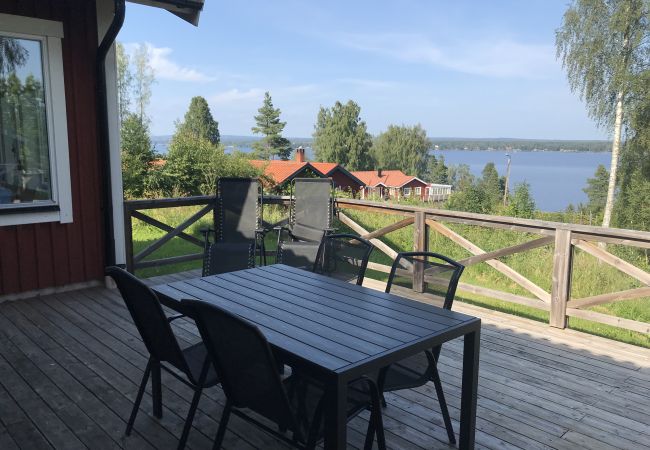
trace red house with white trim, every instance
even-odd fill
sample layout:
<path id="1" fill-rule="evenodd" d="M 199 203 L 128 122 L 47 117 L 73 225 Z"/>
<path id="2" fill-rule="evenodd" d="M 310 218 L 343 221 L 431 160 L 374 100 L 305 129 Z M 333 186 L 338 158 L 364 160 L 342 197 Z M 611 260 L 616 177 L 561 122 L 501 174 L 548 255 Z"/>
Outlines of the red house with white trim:
<path id="1" fill-rule="evenodd" d="M 0 40 L 10 51 L 0 66 L 0 301 L 101 284 L 104 278 L 104 266 L 125 263 L 123 203 L 118 114 L 117 83 L 114 41 L 124 21 L 126 0 L 1 0 L 0 5 Z M 196 26 L 204 0 L 130 0 L 136 3 L 165 9 Z"/>
<path id="2" fill-rule="evenodd" d="M 427 199 L 427 189 L 429 184 L 417 177 L 404 174 L 401 170 L 385 170 L 379 169 L 375 171 L 356 171 L 351 173 L 363 182 L 365 186 L 362 192 L 362 198 L 369 198 L 375 196 L 382 198 L 419 198 L 423 200 Z"/>

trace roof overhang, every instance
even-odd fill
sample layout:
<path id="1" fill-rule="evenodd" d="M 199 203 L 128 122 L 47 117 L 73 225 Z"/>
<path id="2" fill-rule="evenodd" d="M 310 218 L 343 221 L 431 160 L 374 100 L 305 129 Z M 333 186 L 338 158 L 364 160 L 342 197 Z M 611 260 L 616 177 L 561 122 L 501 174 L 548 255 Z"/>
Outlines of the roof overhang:
<path id="1" fill-rule="evenodd" d="M 424 185 L 428 185 L 426 182 L 417 177 L 412 177 L 412 178 L 406 181 L 400 185 L 399 186 L 395 186 L 400 188 L 402 187 L 409 183 L 413 182 L 414 181 L 418 181 L 424 184 Z"/>
<path id="2" fill-rule="evenodd" d="M 338 171 L 342 173 L 346 176 L 354 181 L 355 181 L 360 185 L 365 186 L 365 183 L 355 176 L 341 165 L 338 165 L 325 174 L 325 175 L 329 177 L 330 176 L 335 172 Z"/>
<path id="3" fill-rule="evenodd" d="M 165 9 L 173 14 L 194 25 L 198 26 L 200 14 L 203 8 L 205 0 L 127 0 L 134 3 Z"/>

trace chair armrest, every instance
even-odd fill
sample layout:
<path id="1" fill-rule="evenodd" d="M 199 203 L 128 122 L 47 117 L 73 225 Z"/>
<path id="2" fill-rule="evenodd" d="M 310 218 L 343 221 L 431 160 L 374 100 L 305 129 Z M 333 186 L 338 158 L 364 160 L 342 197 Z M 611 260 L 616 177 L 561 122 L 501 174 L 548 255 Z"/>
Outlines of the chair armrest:
<path id="1" fill-rule="evenodd" d="M 180 314 L 176 315 L 170 316 L 167 318 L 167 320 L 170 324 L 173 321 L 186 316 L 185 314 Z"/>

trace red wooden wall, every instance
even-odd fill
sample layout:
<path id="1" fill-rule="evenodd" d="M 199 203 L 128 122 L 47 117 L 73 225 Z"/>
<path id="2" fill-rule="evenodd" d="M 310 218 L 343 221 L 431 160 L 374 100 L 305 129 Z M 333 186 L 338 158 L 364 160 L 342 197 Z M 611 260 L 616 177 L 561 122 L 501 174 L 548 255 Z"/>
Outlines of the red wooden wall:
<path id="1" fill-rule="evenodd" d="M 50 223 L 0 227 L 0 295 L 58 286 L 101 278 L 103 274 L 104 259 L 103 250 L 103 230 L 101 210 L 101 168 L 97 134 L 95 61 L 97 45 L 95 2 L 91 0 L 0 0 L 0 13 L 20 15 L 64 22 L 63 53 L 73 206 L 74 223 L 68 224 Z"/>
<path id="2" fill-rule="evenodd" d="M 336 187 L 346 190 L 350 189 L 356 194 L 359 190 L 360 183 L 357 181 L 351 178 L 344 173 L 338 170 L 336 170 L 330 175 Z"/>

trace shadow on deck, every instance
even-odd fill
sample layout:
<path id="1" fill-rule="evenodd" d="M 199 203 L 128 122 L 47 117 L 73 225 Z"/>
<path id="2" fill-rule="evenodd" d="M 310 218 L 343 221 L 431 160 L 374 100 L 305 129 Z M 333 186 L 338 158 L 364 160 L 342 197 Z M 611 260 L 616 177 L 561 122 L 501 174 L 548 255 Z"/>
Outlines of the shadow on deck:
<path id="1" fill-rule="evenodd" d="M 175 448 L 192 392 L 171 376 L 163 375 L 164 419 L 154 419 L 151 413 L 151 399 L 148 392 L 131 438 L 122 435 L 148 355 L 116 290 L 96 288 L 0 304 L 0 449 L 77 448 Z M 453 309 L 483 318 L 476 444 L 480 448 L 570 449 L 650 448 L 650 350 L 644 349 L 569 330 L 554 330 L 547 325 L 459 303 Z M 384 411 L 388 447 L 398 449 L 449 448 L 433 385 L 387 395 L 388 406 Z M 220 387 L 205 390 L 187 447 L 197 449 L 211 447 L 225 399 Z M 454 425 L 458 432 L 462 342 L 457 340 L 443 346 L 439 366 Z M 231 449 L 286 448 L 285 444 L 233 417 L 223 446 Z M 355 449 L 363 446 L 367 414 L 350 422 L 349 445 Z M 174 327 L 181 341 L 188 344 L 198 340 L 193 322 L 180 320 Z M 169 282 L 189 275 L 185 273 L 151 279 L 151 283 Z"/>

